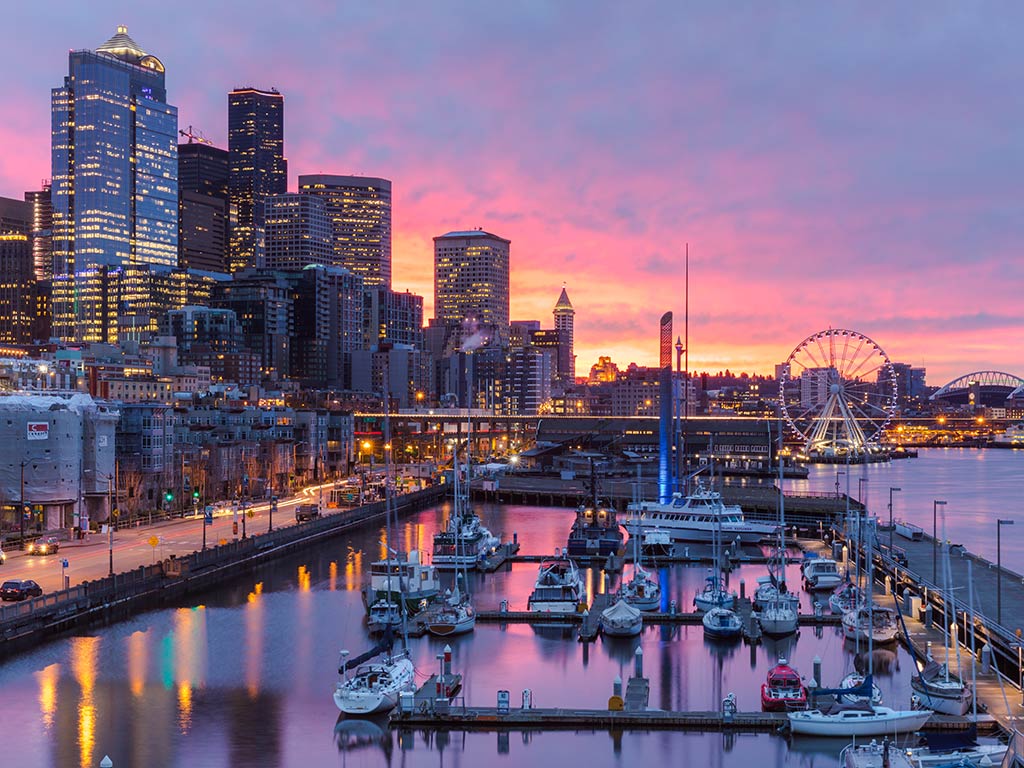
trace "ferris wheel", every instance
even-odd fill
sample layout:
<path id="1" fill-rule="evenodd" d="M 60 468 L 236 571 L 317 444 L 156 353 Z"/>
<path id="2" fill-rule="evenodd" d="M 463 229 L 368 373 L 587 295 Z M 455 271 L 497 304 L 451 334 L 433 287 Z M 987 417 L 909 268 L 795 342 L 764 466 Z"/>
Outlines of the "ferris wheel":
<path id="1" fill-rule="evenodd" d="M 793 433 L 804 442 L 807 454 L 813 456 L 860 455 L 877 449 L 881 434 L 896 414 L 897 406 L 896 379 L 891 361 L 880 346 L 864 334 L 845 329 L 829 329 L 809 336 L 795 348 L 782 368 L 779 383 L 781 412 Z"/>

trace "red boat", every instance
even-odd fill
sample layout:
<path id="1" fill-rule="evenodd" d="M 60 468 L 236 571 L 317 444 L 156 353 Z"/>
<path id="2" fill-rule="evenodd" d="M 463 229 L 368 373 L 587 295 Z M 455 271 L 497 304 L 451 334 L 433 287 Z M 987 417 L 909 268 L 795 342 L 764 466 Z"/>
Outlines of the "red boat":
<path id="1" fill-rule="evenodd" d="M 797 671 L 788 665 L 785 659 L 780 659 L 779 663 L 768 672 L 766 682 L 762 684 L 761 691 L 762 710 L 771 712 L 778 711 L 789 711 L 806 709 L 808 692 Z"/>

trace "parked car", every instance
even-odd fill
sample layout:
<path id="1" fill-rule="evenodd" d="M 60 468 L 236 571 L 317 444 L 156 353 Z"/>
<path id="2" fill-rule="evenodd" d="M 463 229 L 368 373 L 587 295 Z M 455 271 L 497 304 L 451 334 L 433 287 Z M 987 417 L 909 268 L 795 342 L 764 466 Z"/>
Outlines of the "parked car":
<path id="1" fill-rule="evenodd" d="M 32 555 L 46 555 L 58 553 L 59 548 L 59 540 L 54 536 L 48 536 L 37 539 L 29 544 L 27 550 L 27 554 Z"/>
<path id="2" fill-rule="evenodd" d="M 0 585 L 0 598 L 4 601 L 21 601 L 33 597 L 37 597 L 42 595 L 42 589 L 34 580 L 9 580 Z"/>
<path id="3" fill-rule="evenodd" d="M 297 522 L 312 520 L 320 517 L 320 512 L 318 504 L 300 504 L 296 509 L 295 517 Z"/>

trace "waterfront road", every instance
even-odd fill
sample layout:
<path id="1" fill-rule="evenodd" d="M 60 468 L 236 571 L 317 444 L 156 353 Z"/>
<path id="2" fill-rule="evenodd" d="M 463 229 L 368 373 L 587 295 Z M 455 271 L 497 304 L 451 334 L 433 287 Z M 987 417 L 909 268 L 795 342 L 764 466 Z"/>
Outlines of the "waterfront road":
<path id="1" fill-rule="evenodd" d="M 7 560 L 0 568 L 0 581 L 11 579 L 32 579 L 39 583 L 46 593 L 62 589 L 62 575 L 66 576 L 68 585 L 74 586 L 84 581 L 100 579 L 110 574 L 111 552 L 115 574 L 171 557 L 186 555 L 201 548 L 203 540 L 203 515 L 163 521 L 114 531 L 112 545 L 108 534 L 92 533 L 83 541 L 63 541 L 57 554 L 42 556 L 30 556 L 21 551 L 6 550 Z M 242 537 L 242 512 L 225 509 L 216 511 L 212 524 L 206 527 L 207 547 Z M 279 500 L 272 521 L 275 529 L 296 524 L 295 507 L 302 503 L 319 502 L 320 486 L 304 488 L 297 496 Z M 249 506 L 253 516 L 244 520 L 247 535 L 266 533 L 271 522 L 269 501 L 258 501 Z M 322 514 L 344 514 L 348 509 L 327 509 L 321 504 Z M 238 535 L 233 534 L 233 524 L 238 521 Z M 62 571 L 62 560 L 68 560 L 68 567 Z"/>

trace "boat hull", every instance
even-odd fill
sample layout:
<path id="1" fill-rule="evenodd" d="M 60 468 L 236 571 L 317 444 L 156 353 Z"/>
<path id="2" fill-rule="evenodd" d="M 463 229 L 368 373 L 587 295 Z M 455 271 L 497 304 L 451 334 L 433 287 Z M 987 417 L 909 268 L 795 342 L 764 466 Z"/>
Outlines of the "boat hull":
<path id="1" fill-rule="evenodd" d="M 427 630 L 431 635 L 444 637 L 468 633 L 475 629 L 475 615 L 455 622 L 441 621 L 431 622 L 426 625 Z"/>
<path id="2" fill-rule="evenodd" d="M 795 633 L 798 628 L 798 618 L 795 614 L 788 616 L 766 616 L 763 614 L 758 616 L 758 622 L 763 633 L 770 636 L 781 637 Z"/>
<path id="3" fill-rule="evenodd" d="M 641 619 L 631 623 L 612 622 L 608 622 L 601 618 L 601 627 L 604 634 L 611 637 L 633 637 L 638 635 L 642 632 L 643 624 Z"/>
<path id="4" fill-rule="evenodd" d="M 911 686 L 915 693 L 916 702 L 920 708 L 931 710 L 945 715 L 963 716 L 970 710 L 972 702 L 972 695 L 969 687 L 939 687 L 935 685 L 924 686 L 916 675 L 911 681 Z"/>
<path id="5" fill-rule="evenodd" d="M 792 733 L 803 735 L 834 737 L 866 736 L 913 732 L 919 730 L 930 718 L 931 712 L 876 710 L 872 713 L 856 711 L 845 712 L 837 715 L 825 715 L 819 711 L 790 713 L 789 722 Z"/>
<path id="6" fill-rule="evenodd" d="M 738 539 L 740 544 L 747 545 L 752 545 L 775 536 L 777 531 L 770 526 L 751 523 L 742 528 L 722 526 L 721 539 L 726 546 L 731 546 Z M 715 535 L 714 527 L 709 524 L 707 528 L 672 526 L 663 522 L 658 525 L 658 531 L 668 534 L 670 542 L 691 543 L 713 543 Z M 626 522 L 625 527 L 630 535 L 642 535 L 644 525 L 632 525 Z M 645 527 L 650 530 L 650 524 Z M 670 553 L 666 551 L 663 556 Z"/>
<path id="7" fill-rule="evenodd" d="M 580 603 L 573 601 L 547 601 L 541 600 L 537 601 L 531 600 L 528 603 L 528 610 L 534 612 L 560 614 L 574 614 L 578 612 Z"/>

